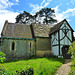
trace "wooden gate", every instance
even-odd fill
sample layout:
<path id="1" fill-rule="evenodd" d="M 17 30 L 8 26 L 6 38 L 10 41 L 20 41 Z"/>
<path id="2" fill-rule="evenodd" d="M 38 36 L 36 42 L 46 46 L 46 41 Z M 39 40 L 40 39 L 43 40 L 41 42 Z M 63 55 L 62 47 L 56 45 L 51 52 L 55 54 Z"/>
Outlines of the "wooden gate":
<path id="1" fill-rule="evenodd" d="M 62 52 L 63 58 L 68 59 L 72 58 L 71 57 L 71 54 L 68 54 L 69 46 L 66 45 L 62 47 Z"/>

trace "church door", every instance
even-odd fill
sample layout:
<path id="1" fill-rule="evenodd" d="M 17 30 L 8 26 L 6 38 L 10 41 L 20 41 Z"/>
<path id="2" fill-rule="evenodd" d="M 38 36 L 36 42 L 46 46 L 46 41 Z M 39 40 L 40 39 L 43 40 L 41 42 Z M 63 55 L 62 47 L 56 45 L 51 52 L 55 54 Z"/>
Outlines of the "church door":
<path id="1" fill-rule="evenodd" d="M 72 58 L 71 57 L 71 54 L 68 54 L 69 46 L 66 45 L 62 47 L 62 52 L 63 58 L 68 59 Z"/>

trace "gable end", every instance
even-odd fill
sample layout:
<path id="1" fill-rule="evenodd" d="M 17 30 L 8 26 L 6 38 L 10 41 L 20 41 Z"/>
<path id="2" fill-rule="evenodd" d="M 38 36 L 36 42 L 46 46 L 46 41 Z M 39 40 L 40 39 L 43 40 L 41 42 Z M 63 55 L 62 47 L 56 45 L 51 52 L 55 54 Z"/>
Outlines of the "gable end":
<path id="1" fill-rule="evenodd" d="M 49 36 L 50 35 L 59 30 L 59 29 L 62 25 L 64 22 L 65 20 L 67 24 L 69 27 L 70 27 L 73 32 L 74 32 L 74 31 L 69 24 L 65 18 L 64 20 L 53 26 L 50 30 Z"/>
<path id="2" fill-rule="evenodd" d="M 8 20 L 6 20 L 3 28 L 1 34 L 1 36 L 4 36 L 5 34 L 8 23 Z"/>

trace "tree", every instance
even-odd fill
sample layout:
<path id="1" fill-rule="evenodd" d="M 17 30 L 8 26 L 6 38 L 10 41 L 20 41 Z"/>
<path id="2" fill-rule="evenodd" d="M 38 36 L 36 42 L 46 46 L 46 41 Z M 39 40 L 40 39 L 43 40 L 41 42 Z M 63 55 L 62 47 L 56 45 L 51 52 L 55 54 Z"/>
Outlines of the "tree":
<path id="1" fill-rule="evenodd" d="M 25 11 L 17 16 L 16 19 L 16 23 L 20 23 L 29 24 L 34 23 L 32 22 L 39 23 L 49 24 L 52 23 L 50 24 L 57 22 L 57 20 L 55 18 L 54 20 L 55 14 L 54 15 L 55 11 L 53 9 L 49 8 L 44 8 L 39 11 L 34 14 L 36 15 L 31 15 L 31 14 Z"/>
<path id="2" fill-rule="evenodd" d="M 50 24 L 57 22 L 57 20 L 55 18 L 54 20 L 55 14 L 54 15 L 55 11 L 53 9 L 49 8 L 44 8 L 42 9 L 38 12 L 36 13 L 40 16 L 39 17 L 43 18 L 43 23 L 47 24 L 52 23 Z"/>
<path id="3" fill-rule="evenodd" d="M 33 22 L 33 16 L 29 13 L 25 11 L 24 12 L 19 14 L 16 18 L 16 23 L 22 23 L 20 24 L 24 23 L 22 24 L 28 24 L 32 22 Z"/>
<path id="4" fill-rule="evenodd" d="M 73 41 L 72 46 L 69 47 L 68 55 L 69 54 L 71 53 L 74 59 L 75 57 L 75 41 L 74 43 Z"/>

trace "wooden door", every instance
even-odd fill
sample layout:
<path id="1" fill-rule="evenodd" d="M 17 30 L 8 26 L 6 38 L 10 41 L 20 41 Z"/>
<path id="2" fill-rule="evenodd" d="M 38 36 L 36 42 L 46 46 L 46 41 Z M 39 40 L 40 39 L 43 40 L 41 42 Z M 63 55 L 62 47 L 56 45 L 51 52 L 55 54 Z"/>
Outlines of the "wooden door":
<path id="1" fill-rule="evenodd" d="M 62 47 L 62 52 L 63 58 L 68 59 L 72 58 L 71 57 L 71 54 L 68 54 L 69 46 L 66 45 Z"/>

